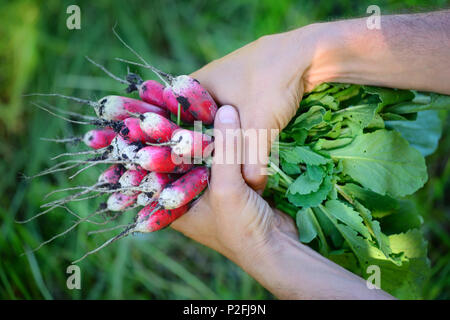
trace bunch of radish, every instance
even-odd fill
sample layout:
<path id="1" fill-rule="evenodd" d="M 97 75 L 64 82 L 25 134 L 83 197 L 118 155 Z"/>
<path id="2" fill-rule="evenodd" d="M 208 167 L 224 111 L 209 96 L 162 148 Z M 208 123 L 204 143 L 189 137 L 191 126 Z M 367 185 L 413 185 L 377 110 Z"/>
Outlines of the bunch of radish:
<path id="1" fill-rule="evenodd" d="M 115 79 L 127 85 L 127 92 L 138 91 L 140 99 L 115 95 L 106 96 L 96 101 L 56 94 L 31 94 L 43 96 L 55 96 L 93 107 L 96 117 L 60 110 L 51 106 L 35 105 L 58 117 L 74 123 L 98 126 L 79 137 L 45 140 L 62 143 L 83 142 L 90 150 L 57 155 L 52 159 L 69 158 L 32 177 L 54 173 L 84 166 L 72 175 L 70 179 L 91 167 L 102 164 L 110 164 L 98 178 L 96 183 L 90 186 L 80 186 L 52 191 L 46 198 L 60 192 L 76 191 L 68 196 L 46 203 L 42 207 L 46 209 L 30 219 L 20 222 L 27 222 L 56 208 L 63 208 L 80 219 L 72 227 L 44 242 L 36 249 L 73 229 L 78 224 L 85 221 L 97 224 L 104 224 L 117 218 L 122 212 L 141 207 L 134 220 L 120 233 L 95 250 L 89 252 L 76 262 L 97 251 L 114 241 L 134 232 L 153 232 L 164 228 L 188 211 L 191 202 L 201 195 L 208 184 L 210 172 L 205 160 L 210 156 L 213 150 L 213 138 L 203 132 L 190 130 L 195 120 L 207 126 L 212 125 L 218 107 L 213 99 L 197 80 L 185 75 L 175 77 L 154 68 L 146 63 L 142 66 L 153 69 L 165 84 L 152 80 L 143 81 L 138 75 L 129 73 L 125 79 L 119 78 L 100 65 L 86 57 L 91 62 Z M 100 196 L 107 196 L 98 210 L 83 218 L 72 212 L 66 205 L 70 202 L 94 198 Z M 92 218 L 106 213 L 109 217 L 104 222 L 97 222 Z M 92 156 L 87 159 L 73 158 L 73 156 Z"/>

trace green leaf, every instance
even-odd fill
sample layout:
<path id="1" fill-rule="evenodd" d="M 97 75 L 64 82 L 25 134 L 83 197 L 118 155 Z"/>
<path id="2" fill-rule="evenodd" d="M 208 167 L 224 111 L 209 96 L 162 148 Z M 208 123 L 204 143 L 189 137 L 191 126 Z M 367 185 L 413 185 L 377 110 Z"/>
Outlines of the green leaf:
<path id="1" fill-rule="evenodd" d="M 319 150 L 323 149 L 326 150 L 338 148 L 347 145 L 353 141 L 353 139 L 351 138 L 342 138 L 340 139 L 335 139 L 331 140 L 325 139 L 319 139 L 314 145 L 314 150 Z"/>
<path id="2" fill-rule="evenodd" d="M 410 144 L 413 147 L 420 151 L 423 156 L 427 156 L 433 153 L 437 149 L 438 143 L 442 133 L 442 122 L 439 117 L 437 111 L 431 110 L 419 112 L 416 121 L 386 121 L 386 127 L 389 128 L 394 129 L 400 133 Z"/>
<path id="3" fill-rule="evenodd" d="M 312 165 L 318 165 L 325 164 L 331 161 L 331 159 L 325 157 L 317 153 L 312 150 L 307 146 L 297 146 L 292 148 L 282 149 L 280 151 L 280 156 L 287 162 L 295 164 L 302 163 Z"/>
<path id="4" fill-rule="evenodd" d="M 305 208 L 298 211 L 296 217 L 296 223 L 299 233 L 299 237 L 300 241 L 304 243 L 308 243 L 312 241 L 318 234 L 312 217 L 313 213 L 311 209 Z"/>
<path id="5" fill-rule="evenodd" d="M 411 100 L 414 98 L 414 94 L 412 91 L 406 90 L 393 89 L 378 87 L 367 86 L 363 86 L 363 88 L 366 92 L 377 95 L 381 101 L 380 106 L 380 110 L 385 106 L 404 101 Z"/>
<path id="6" fill-rule="evenodd" d="M 381 230 L 380 223 L 377 221 L 372 219 L 372 215 L 371 212 L 357 201 L 355 199 L 354 205 L 362 217 L 366 226 L 370 229 L 374 236 L 378 244 L 378 248 L 384 253 L 387 258 L 392 258 L 392 261 L 396 264 L 401 264 L 401 261 L 396 257 L 391 255 L 392 251 L 387 237 Z"/>
<path id="7" fill-rule="evenodd" d="M 303 173 L 289 186 L 288 191 L 292 194 L 302 194 L 302 195 L 317 191 L 319 188 L 321 184 L 322 180 L 315 180 L 311 179 L 309 175 L 307 173 Z"/>
<path id="8" fill-rule="evenodd" d="M 321 99 L 319 101 L 321 104 L 329 108 L 330 109 L 334 110 L 338 109 L 339 103 L 339 102 L 335 100 L 335 99 L 332 95 L 329 95 L 325 96 Z"/>
<path id="9" fill-rule="evenodd" d="M 318 205 L 324 200 L 325 200 L 332 187 L 331 178 L 328 176 L 326 176 L 323 181 L 318 190 L 314 192 L 308 194 L 288 193 L 288 200 L 293 204 L 299 207 L 313 207 Z"/>
<path id="10" fill-rule="evenodd" d="M 349 183 L 339 187 L 342 192 L 353 199 L 356 199 L 362 203 L 365 207 L 369 209 L 374 217 L 383 217 L 390 214 L 394 212 L 399 208 L 399 204 L 398 200 L 386 195 L 381 195 L 377 193 L 363 188 L 355 184 Z"/>
<path id="11" fill-rule="evenodd" d="M 298 145 L 303 145 L 308 135 L 308 131 L 306 129 L 302 128 L 300 129 L 294 129 L 291 134 L 290 136 L 293 138 Z"/>
<path id="12" fill-rule="evenodd" d="M 281 163 L 282 168 L 285 173 L 289 175 L 293 175 L 300 174 L 301 172 L 300 165 L 287 162 L 282 161 L 284 162 Z"/>
<path id="13" fill-rule="evenodd" d="M 405 233 L 389 236 L 389 241 L 394 252 L 403 252 L 404 256 L 407 261 L 401 270 L 392 270 L 392 272 L 385 272 L 384 279 L 382 274 L 382 281 L 386 282 L 386 289 L 394 295 L 404 299 L 421 299 L 422 288 L 430 270 L 430 266 L 427 257 L 427 243 L 423 237 L 422 233 L 416 228 Z M 394 281 L 396 277 L 401 277 L 404 279 L 400 285 L 396 285 Z M 389 281 L 391 278 L 393 285 Z"/>
<path id="14" fill-rule="evenodd" d="M 323 121 L 323 115 L 324 115 L 326 111 L 323 107 L 319 106 L 312 106 L 307 112 L 303 113 L 295 119 L 294 124 L 293 122 L 293 127 L 298 128 L 302 128 L 308 130 L 315 126 L 319 124 Z"/>
<path id="15" fill-rule="evenodd" d="M 397 104 L 391 107 L 387 108 L 387 111 L 391 113 L 404 114 L 413 113 L 428 110 L 450 110 L 450 96 L 437 94 L 432 93 L 429 98 L 428 103 L 406 102 Z"/>
<path id="16" fill-rule="evenodd" d="M 311 165 L 307 165 L 307 169 L 306 172 L 311 180 L 318 181 L 322 181 L 323 178 L 325 174 L 325 169 L 324 169 L 320 166 Z"/>
<path id="17" fill-rule="evenodd" d="M 325 208 L 337 219 L 359 233 L 366 238 L 371 238 L 369 231 L 365 225 L 364 226 L 363 220 L 359 214 L 350 207 L 341 202 L 337 200 L 328 200 L 325 204 Z"/>
<path id="18" fill-rule="evenodd" d="M 338 222 L 323 206 L 320 206 L 321 211 L 328 217 L 339 231 L 357 258 L 360 268 L 360 273 L 363 277 L 368 278 L 367 267 L 371 266 L 377 266 L 380 268 L 381 284 L 382 289 L 400 298 L 420 298 L 421 288 L 429 268 L 426 256 L 426 244 L 420 231 L 416 230 L 411 230 L 405 234 L 395 235 L 389 236 L 389 242 L 393 252 L 402 263 L 396 264 L 390 259 L 386 258 L 382 251 L 360 236 L 351 228 Z"/>
<path id="19" fill-rule="evenodd" d="M 383 231 L 387 234 L 392 234 L 404 232 L 408 231 L 410 229 L 420 228 L 423 223 L 423 219 L 417 208 L 413 202 L 409 200 L 398 200 L 398 207 L 394 213 L 381 219 L 380 222 Z"/>
<path id="20" fill-rule="evenodd" d="M 332 122 L 341 121 L 342 118 L 346 118 L 351 121 L 356 123 L 362 128 L 366 128 L 373 119 L 377 109 L 377 104 L 368 104 L 364 105 L 352 106 L 338 111 L 334 113 L 334 116 Z"/>
<path id="21" fill-rule="evenodd" d="M 421 154 L 415 149 L 409 146 L 408 142 L 402 138 L 398 132 L 392 131 L 388 131 L 383 129 L 370 133 L 364 134 L 355 138 L 352 143 L 342 148 L 332 150 L 328 151 L 334 160 L 342 160 L 343 166 L 343 173 L 348 175 L 366 188 L 381 194 L 388 194 L 394 196 L 403 196 L 411 194 L 424 185 L 427 179 L 427 174 L 425 161 Z"/>

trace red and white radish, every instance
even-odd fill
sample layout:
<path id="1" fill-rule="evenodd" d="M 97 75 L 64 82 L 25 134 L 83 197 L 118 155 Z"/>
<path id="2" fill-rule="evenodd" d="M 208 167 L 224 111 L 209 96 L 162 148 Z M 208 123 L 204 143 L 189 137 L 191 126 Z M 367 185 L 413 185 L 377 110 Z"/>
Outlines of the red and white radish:
<path id="1" fill-rule="evenodd" d="M 125 168 L 120 164 L 113 164 L 100 174 L 97 180 L 97 185 L 108 184 L 109 184 L 113 185 L 118 183 L 120 178 L 123 174 L 125 172 Z"/>
<path id="2" fill-rule="evenodd" d="M 137 91 L 138 89 L 139 96 L 142 100 L 148 103 L 165 108 L 165 105 L 163 97 L 164 85 L 154 80 L 148 80 L 144 81 L 140 80 L 141 81 L 135 84 Z"/>
<path id="3" fill-rule="evenodd" d="M 136 201 L 137 197 L 137 195 L 126 195 L 120 192 L 116 192 L 109 196 L 109 197 L 106 203 L 106 208 L 104 208 L 108 211 L 122 211 L 134 205 Z"/>
<path id="4" fill-rule="evenodd" d="M 164 173 L 156 172 L 150 172 L 143 178 L 138 189 L 143 192 L 138 195 L 137 202 L 138 206 L 145 206 L 149 204 L 154 200 L 158 198 L 161 192 L 166 186 L 166 185 L 175 180 L 177 176 L 173 174 Z"/>
<path id="5" fill-rule="evenodd" d="M 167 117 L 169 116 L 167 110 L 161 108 L 143 101 L 127 97 L 112 95 L 106 96 L 102 98 L 97 102 L 64 95 L 53 93 L 48 94 L 36 93 L 34 94 L 29 94 L 26 96 L 31 96 L 35 95 L 40 96 L 55 96 L 67 99 L 93 107 L 95 112 L 100 119 L 110 121 L 123 120 L 129 117 L 131 113 L 138 113 L 153 112 L 161 115 Z"/>
<path id="6" fill-rule="evenodd" d="M 164 189 L 161 193 L 158 199 L 158 205 L 164 209 L 173 209 L 178 208 L 187 204 L 191 201 L 205 189 L 208 184 L 209 173 L 209 169 L 203 166 L 199 166 L 192 169 L 188 172 L 166 187 Z"/>
<path id="7" fill-rule="evenodd" d="M 165 87 L 163 94 L 164 103 L 167 109 L 168 110 L 173 114 L 178 117 L 178 112 L 180 117 L 180 118 L 183 122 L 188 123 L 192 123 L 196 120 L 195 119 L 192 114 L 191 114 L 186 110 L 182 107 L 181 103 L 179 103 L 173 93 L 172 89 L 169 87 Z"/>
<path id="8" fill-rule="evenodd" d="M 139 119 L 130 117 L 123 120 L 119 133 L 124 139 L 130 142 L 142 142 L 142 143 L 154 141 L 153 139 L 152 139 L 146 134 L 142 131 L 140 123 L 142 122 Z M 157 116 L 159 116 L 165 119 L 165 118 L 159 115 Z"/>
<path id="9" fill-rule="evenodd" d="M 153 112 L 161 115 L 167 117 L 168 115 L 167 111 L 161 108 L 133 98 L 118 96 L 111 95 L 103 98 L 98 101 L 95 106 L 95 110 L 98 117 L 107 120 L 122 120 L 129 117 L 131 113 L 140 113 Z"/>
<path id="10" fill-rule="evenodd" d="M 143 168 L 148 171 L 152 171 L 166 173 L 184 173 L 191 169 L 193 165 L 191 163 L 187 163 L 186 160 L 173 154 L 170 147 L 160 146 L 146 146 L 138 151 L 133 159 L 135 163 L 139 165 Z"/>
<path id="11" fill-rule="evenodd" d="M 137 216 L 136 226 L 134 228 L 133 232 L 140 232 L 144 233 L 157 231 L 162 229 L 170 225 L 174 221 L 188 211 L 188 205 L 185 205 L 178 208 L 172 209 L 161 209 L 154 211 L 157 206 L 157 202 L 153 202 L 153 203 L 146 206 L 140 210 Z"/>
<path id="12" fill-rule="evenodd" d="M 199 120 L 208 125 L 213 123 L 218 107 L 214 100 L 204 87 L 202 87 L 199 81 L 187 75 L 173 76 L 162 71 L 148 64 L 138 55 L 137 55 L 145 64 L 141 64 L 118 58 L 117 60 L 128 63 L 151 69 L 154 72 L 164 80 L 167 85 L 164 90 L 163 97 L 165 105 L 169 111 L 177 116 L 179 108 L 181 117 L 186 122 L 191 123 L 195 120 Z"/>
<path id="13" fill-rule="evenodd" d="M 171 139 L 172 145 L 171 143 L 172 152 L 181 157 L 205 158 L 209 156 L 212 151 L 212 147 L 208 147 L 212 144 L 212 139 L 211 137 L 200 132 L 184 129 L 180 129 L 175 131 Z"/>
<path id="14" fill-rule="evenodd" d="M 147 171 L 139 167 L 135 169 L 128 170 L 121 176 L 118 182 L 118 184 L 121 190 L 120 192 L 125 195 L 130 196 L 139 194 L 139 191 L 134 190 L 133 187 L 138 187 L 143 179 L 147 174 Z"/>
<path id="15" fill-rule="evenodd" d="M 164 89 L 164 101 L 168 110 L 177 115 L 178 105 L 180 103 L 182 111 L 189 113 L 195 120 L 199 120 L 206 124 L 211 124 L 214 122 L 214 118 L 218 108 L 215 102 L 208 92 L 200 84 L 198 80 L 186 75 L 181 75 L 170 79 L 170 86 Z"/>
<path id="16" fill-rule="evenodd" d="M 165 142 L 169 141 L 173 133 L 180 127 L 168 119 L 155 113 L 149 112 L 141 115 L 140 118 L 140 126 L 142 130 L 146 135 L 150 137 L 156 142 Z"/>
<path id="17" fill-rule="evenodd" d="M 99 149 L 107 147 L 109 145 L 116 135 L 116 134 L 113 129 L 108 128 L 104 128 L 102 129 L 94 129 L 87 132 L 86 133 L 83 137 L 83 142 L 88 146 L 94 149 Z"/>
<path id="18" fill-rule="evenodd" d="M 163 96 L 164 85 L 154 80 L 149 80 L 143 81 L 139 75 L 133 73 L 129 73 L 126 78 L 126 80 L 119 77 L 115 75 L 103 66 L 94 61 L 86 56 L 85 58 L 90 62 L 96 66 L 101 69 L 108 75 L 112 78 L 124 84 L 128 84 L 127 93 L 130 93 L 137 90 L 141 99 L 146 102 L 157 106 L 163 108 L 165 108 Z"/>

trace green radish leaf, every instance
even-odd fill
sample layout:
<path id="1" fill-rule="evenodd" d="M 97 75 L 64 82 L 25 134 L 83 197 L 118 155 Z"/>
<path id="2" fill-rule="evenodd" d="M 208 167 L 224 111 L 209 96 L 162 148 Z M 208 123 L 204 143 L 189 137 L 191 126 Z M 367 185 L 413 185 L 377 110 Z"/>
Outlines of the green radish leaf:
<path id="1" fill-rule="evenodd" d="M 289 193 L 294 194 L 299 194 L 304 195 L 318 190 L 322 182 L 322 180 L 312 180 L 307 173 L 303 173 L 289 186 L 288 191 Z"/>
<path id="2" fill-rule="evenodd" d="M 392 89 L 379 87 L 367 86 L 363 86 L 364 91 L 378 96 L 380 100 L 379 109 L 380 110 L 385 106 L 390 105 L 404 101 L 412 100 L 414 97 L 414 93 L 408 90 Z"/>
<path id="3" fill-rule="evenodd" d="M 370 233 L 366 226 L 364 225 L 363 220 L 359 214 L 352 208 L 337 200 L 328 200 L 325 204 L 325 208 L 327 208 L 328 212 L 334 216 L 338 220 L 347 225 L 360 234 L 365 238 L 369 239 L 371 238 Z"/>
<path id="4" fill-rule="evenodd" d="M 420 151 L 423 156 L 427 156 L 433 153 L 437 148 L 442 132 L 442 122 L 439 117 L 437 111 L 431 110 L 419 112 L 416 121 L 386 121 L 386 127 L 398 131 L 410 144 L 413 147 Z"/>
<path id="5" fill-rule="evenodd" d="M 331 239 L 331 241 L 334 247 L 338 248 L 342 248 L 344 244 L 344 239 L 340 233 L 329 218 L 317 207 L 313 207 L 315 208 L 311 208 L 318 223 L 325 236 Z"/>
<path id="6" fill-rule="evenodd" d="M 389 236 L 389 241 L 394 252 L 403 252 L 406 261 L 400 270 L 396 269 L 390 270 L 386 268 L 383 269 L 385 274 L 382 278 L 385 283 L 385 290 L 396 296 L 399 296 L 405 299 L 420 299 L 421 297 L 422 288 L 430 271 L 430 266 L 427 257 L 427 243 L 423 237 L 422 233 L 417 229 L 412 229 L 405 233 L 398 234 Z M 395 280 L 399 277 L 403 279 L 402 283 L 398 286 Z"/>
<path id="7" fill-rule="evenodd" d="M 379 222 L 372 219 L 372 215 L 371 212 L 357 201 L 355 199 L 354 205 L 355 207 L 363 218 L 364 222 L 372 232 L 378 244 L 379 249 L 384 253 L 387 258 L 391 257 L 394 263 L 400 265 L 401 261 L 396 257 L 391 255 L 392 253 L 388 239 L 386 235 L 382 233 Z"/>
<path id="8" fill-rule="evenodd" d="M 348 175 L 366 188 L 383 195 L 388 194 L 394 196 L 403 196 L 411 194 L 423 186 L 427 179 L 427 174 L 424 157 L 415 149 L 409 146 L 408 142 L 402 138 L 398 132 L 392 131 L 388 131 L 383 129 L 356 137 L 352 143 L 342 148 L 332 150 L 328 151 L 334 160 L 342 160 L 343 168 L 343 173 Z"/>
<path id="9" fill-rule="evenodd" d="M 412 229 L 420 228 L 423 223 L 423 219 L 417 208 L 413 202 L 409 200 L 398 200 L 398 209 L 392 214 L 381 219 L 380 222 L 383 231 L 387 234 L 393 234 L 398 233 L 405 232 Z"/>
<path id="10" fill-rule="evenodd" d="M 322 149 L 326 150 L 338 148 L 347 145 L 353 141 L 353 139 L 351 138 L 343 138 L 339 139 L 332 140 L 324 139 L 320 139 L 313 145 L 314 150 L 322 150 Z"/>
<path id="11" fill-rule="evenodd" d="M 295 164 L 301 163 L 312 165 L 318 165 L 325 164 L 331 161 L 331 159 L 325 157 L 317 153 L 312 150 L 307 146 L 295 146 L 297 147 L 286 149 L 280 149 L 280 157 L 284 159 L 287 162 Z"/>
<path id="12" fill-rule="evenodd" d="M 293 124 L 293 128 L 294 126 L 297 129 L 302 128 L 308 130 L 315 126 L 319 124 L 323 121 L 323 115 L 324 115 L 326 111 L 323 107 L 319 106 L 312 106 L 308 111 L 302 114 L 296 118 Z"/>
<path id="13" fill-rule="evenodd" d="M 366 128 L 372 121 L 374 117 L 377 110 L 377 104 L 368 104 L 364 105 L 352 106 L 338 111 L 334 113 L 333 117 L 332 122 L 337 122 L 342 121 L 343 118 L 346 118 L 351 121 L 356 123 L 362 128 Z"/>
<path id="14" fill-rule="evenodd" d="M 281 162 L 282 169 L 285 173 L 289 175 L 293 175 L 300 174 L 301 172 L 300 165 L 287 162 L 282 161 L 284 162 Z"/>
<path id="15" fill-rule="evenodd" d="M 324 170 L 321 166 L 311 165 L 307 165 L 307 169 L 306 172 L 311 180 L 316 181 L 322 181 L 323 178 L 325 174 L 325 168 Z"/>
<path id="16" fill-rule="evenodd" d="M 279 182 L 280 178 L 279 174 L 272 174 L 268 176 L 267 183 L 267 188 L 275 188 L 279 186 Z"/>
<path id="17" fill-rule="evenodd" d="M 339 186 L 340 190 L 348 197 L 354 200 L 356 199 L 360 202 L 367 208 L 371 211 L 373 217 L 377 217 L 380 218 L 391 214 L 395 212 L 399 207 L 399 201 L 389 196 L 385 195 L 381 195 L 377 193 L 363 188 L 355 184 L 351 183 L 348 183 L 342 186 Z"/>
<path id="18" fill-rule="evenodd" d="M 431 93 L 427 102 L 428 103 L 406 102 L 397 104 L 391 107 L 387 108 L 387 111 L 391 113 L 404 114 L 413 113 L 428 110 L 450 110 L 450 95 L 443 95 Z"/>
<path id="19" fill-rule="evenodd" d="M 296 223 L 299 233 L 299 237 L 300 241 L 304 243 L 308 243 L 312 241 L 317 235 L 317 231 L 312 217 L 313 213 L 310 208 L 305 208 L 298 211 L 296 217 Z"/>
<path id="20" fill-rule="evenodd" d="M 308 135 L 308 131 L 306 129 L 302 128 L 300 129 L 294 129 L 291 134 L 291 136 L 295 141 L 298 145 L 304 145 L 305 142 Z"/>
<path id="21" fill-rule="evenodd" d="M 307 194 L 303 194 L 295 193 L 295 194 L 288 192 L 288 200 L 293 204 L 299 207 L 313 207 L 318 206 L 321 202 L 325 200 L 332 187 L 331 178 L 328 176 L 326 176 L 317 191 Z"/>
<path id="22" fill-rule="evenodd" d="M 332 95 L 329 95 L 325 96 L 321 99 L 319 101 L 323 106 L 328 107 L 328 108 L 333 110 L 337 110 L 339 105 L 339 102 L 335 100 L 335 99 Z"/>
<path id="23" fill-rule="evenodd" d="M 382 115 L 381 115 L 384 121 L 412 121 L 416 120 L 417 116 L 417 113 L 413 113 L 401 115 L 395 113 L 391 113 L 387 112 L 389 113 L 382 113 Z"/>

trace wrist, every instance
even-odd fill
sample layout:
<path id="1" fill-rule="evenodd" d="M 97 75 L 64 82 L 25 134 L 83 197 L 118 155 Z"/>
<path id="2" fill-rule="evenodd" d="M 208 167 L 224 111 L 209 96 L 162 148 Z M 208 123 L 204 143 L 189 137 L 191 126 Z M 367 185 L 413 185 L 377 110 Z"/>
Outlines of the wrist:
<path id="1" fill-rule="evenodd" d="M 371 68 L 376 65 L 376 55 L 371 54 L 377 51 L 379 46 L 383 44 L 381 32 L 374 30 L 369 30 L 366 25 L 366 19 L 354 19 L 348 20 L 320 23 L 309 25 L 293 31 L 300 35 L 300 41 L 306 41 L 310 51 L 307 57 L 309 58 L 308 65 L 305 69 L 302 78 L 305 92 L 311 91 L 316 86 L 324 82 L 365 83 L 372 79 L 365 79 L 366 76 L 370 77 L 374 72 Z M 298 59 L 304 58 L 299 55 Z"/>

